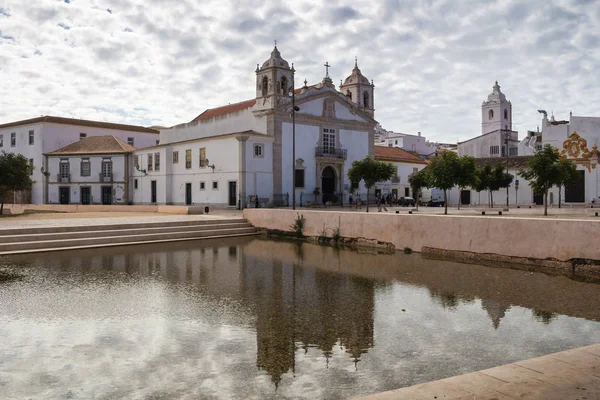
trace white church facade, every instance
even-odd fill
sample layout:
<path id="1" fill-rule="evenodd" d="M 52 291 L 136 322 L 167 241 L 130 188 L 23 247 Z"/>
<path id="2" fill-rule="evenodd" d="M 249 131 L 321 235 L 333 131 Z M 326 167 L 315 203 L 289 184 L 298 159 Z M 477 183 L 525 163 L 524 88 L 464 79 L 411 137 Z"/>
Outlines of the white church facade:
<path id="1" fill-rule="evenodd" d="M 347 198 L 350 188 L 347 172 L 353 161 L 373 155 L 375 125 L 373 100 L 374 86 L 361 72 L 357 64 L 338 90 L 333 84 L 327 70 L 321 83 L 294 89 L 295 71 L 274 47 L 269 59 L 256 68 L 256 95 L 254 99 L 207 110 L 189 122 L 160 130 L 160 146 L 133 151 L 130 175 L 134 186 L 130 200 L 135 204 L 192 204 L 222 207 L 241 207 L 263 205 L 290 205 L 295 190 L 297 206 L 303 205 L 299 201 L 316 191 L 321 193 L 322 201 Z M 292 100 L 297 108 L 292 116 Z M 294 90 L 294 100 L 290 95 Z"/>

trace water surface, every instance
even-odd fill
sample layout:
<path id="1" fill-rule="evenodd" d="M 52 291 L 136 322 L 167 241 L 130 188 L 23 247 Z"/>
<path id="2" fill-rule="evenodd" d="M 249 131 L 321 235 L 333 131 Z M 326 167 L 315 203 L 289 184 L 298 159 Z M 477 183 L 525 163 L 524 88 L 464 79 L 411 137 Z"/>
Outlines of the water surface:
<path id="1" fill-rule="evenodd" d="M 22 275 L 20 279 L 0 282 L 0 398 L 112 399 L 117 398 L 149 399 L 198 398 L 248 399 L 278 398 L 333 399 L 388 390 L 600 342 L 600 286 L 560 276 L 421 259 L 420 255 L 375 255 L 312 245 L 253 239 L 231 239 L 216 241 L 198 241 L 174 244 L 97 249 L 0 258 L 0 269 Z"/>

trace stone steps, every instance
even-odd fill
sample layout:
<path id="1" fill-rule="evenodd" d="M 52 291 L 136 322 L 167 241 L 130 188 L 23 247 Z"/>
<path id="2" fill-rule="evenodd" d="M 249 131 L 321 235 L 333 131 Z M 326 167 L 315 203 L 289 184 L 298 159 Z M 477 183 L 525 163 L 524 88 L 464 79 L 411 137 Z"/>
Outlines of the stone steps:
<path id="1" fill-rule="evenodd" d="M 226 219 L 218 220 L 143 223 L 137 224 L 125 224 L 82 226 L 40 227 L 24 228 L 0 229 L 0 255 L 73 249 L 141 244 L 214 238 L 221 238 L 250 235 L 255 235 L 256 231 L 254 227 L 243 219 Z"/>

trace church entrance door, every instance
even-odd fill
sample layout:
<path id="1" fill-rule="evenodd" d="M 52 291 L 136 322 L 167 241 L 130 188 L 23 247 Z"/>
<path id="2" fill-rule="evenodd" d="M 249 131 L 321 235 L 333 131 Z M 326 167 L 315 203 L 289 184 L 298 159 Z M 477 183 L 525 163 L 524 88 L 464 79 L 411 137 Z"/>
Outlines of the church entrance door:
<path id="1" fill-rule="evenodd" d="M 579 170 L 581 171 L 577 171 L 577 177 L 570 184 L 565 186 L 565 202 L 570 203 L 581 203 L 585 202 L 585 171 Z"/>
<path id="2" fill-rule="evenodd" d="M 326 167 L 322 173 L 322 199 L 324 204 L 328 202 L 333 200 L 336 184 L 336 179 L 335 172 L 332 167 Z"/>

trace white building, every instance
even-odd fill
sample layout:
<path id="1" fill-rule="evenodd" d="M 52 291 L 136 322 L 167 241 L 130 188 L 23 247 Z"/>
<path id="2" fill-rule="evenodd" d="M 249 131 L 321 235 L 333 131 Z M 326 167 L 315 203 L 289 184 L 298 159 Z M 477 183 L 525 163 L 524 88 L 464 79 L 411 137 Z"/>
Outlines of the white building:
<path id="1" fill-rule="evenodd" d="M 388 162 L 392 164 L 396 170 L 395 176 L 389 181 L 377 183 L 375 189 L 384 194 L 390 194 L 396 199 L 406 196 L 411 196 L 417 198 L 412 193 L 408 179 L 409 175 L 419 171 L 426 167 L 427 161 L 400 148 L 394 147 L 375 146 L 375 159 L 379 161 Z"/>
<path id="2" fill-rule="evenodd" d="M 288 204 L 295 189 L 297 205 L 315 201 L 311 197 L 316 190 L 323 195 L 318 201 L 332 201 L 346 197 L 351 186 L 346 173 L 352 162 L 373 154 L 375 126 L 373 96 L 375 87 L 361 72 L 356 63 L 351 73 L 337 91 L 328 74 L 328 63 L 325 77 L 320 83 L 295 90 L 295 126 L 292 116 L 292 98 L 287 94 L 294 83 L 295 71 L 274 47 L 269 59 L 256 68 L 256 94 L 254 99 L 207 110 L 191 121 L 160 131 L 160 146 L 134 151 L 130 171 L 134 184 L 132 199 L 135 204 L 198 204 L 222 207 L 254 205 L 257 201 L 264 204 Z M 157 156 L 161 161 L 158 172 L 156 166 Z M 295 133 L 295 159 L 292 138 Z M 296 186 L 292 188 L 294 175 Z"/>
<path id="3" fill-rule="evenodd" d="M 32 178 L 35 182 L 31 191 L 31 204 L 44 204 L 45 173 L 48 168 L 43 169 L 44 153 L 49 153 L 86 137 L 112 135 L 124 142 L 139 148 L 157 145 L 158 131 L 138 126 L 127 125 L 49 116 L 42 117 L 9 123 L 0 125 L 0 151 L 5 151 L 11 153 L 19 153 L 25 156 L 35 167 Z"/>
<path id="4" fill-rule="evenodd" d="M 127 204 L 131 188 L 129 184 L 129 154 L 136 148 L 111 135 L 106 136 L 91 136 L 57 150 L 45 154 L 45 164 L 46 178 L 44 182 L 45 203 L 74 204 Z"/>
<path id="5" fill-rule="evenodd" d="M 458 143 L 458 151 L 459 155 L 467 155 L 479 158 L 517 156 L 519 143 L 518 138 L 518 132 L 512 130 L 512 105 L 501 91 L 497 81 L 492 92 L 482 104 L 481 108 L 482 122 L 482 134 L 471 139 Z"/>

